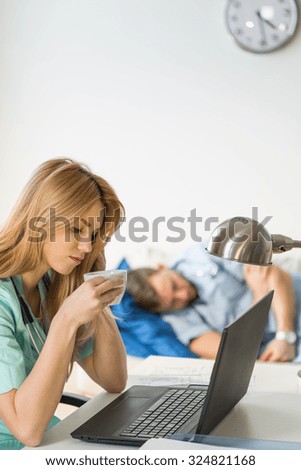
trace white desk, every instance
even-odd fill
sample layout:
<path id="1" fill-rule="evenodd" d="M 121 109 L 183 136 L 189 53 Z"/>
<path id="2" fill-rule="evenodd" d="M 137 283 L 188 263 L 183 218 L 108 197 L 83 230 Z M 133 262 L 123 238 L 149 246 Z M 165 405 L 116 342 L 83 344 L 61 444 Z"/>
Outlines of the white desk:
<path id="1" fill-rule="evenodd" d="M 298 388 L 297 372 L 301 366 L 290 364 L 276 364 L 256 363 L 248 393 L 220 424 L 214 430 L 213 435 L 233 436 L 247 438 L 265 439 L 301 442 L 301 392 Z M 115 398 L 117 395 L 109 394 L 102 392 L 66 418 L 60 423 L 46 433 L 43 444 L 36 449 L 53 450 L 62 450 L 133 449 L 133 447 L 115 446 L 82 442 L 71 437 L 69 433 L 80 425 Z M 150 379 L 150 372 L 157 381 L 163 379 L 161 374 L 165 369 L 167 379 L 177 373 L 178 376 L 186 376 L 188 372 L 193 376 L 200 372 L 208 381 L 213 362 L 201 359 L 194 359 L 151 357 L 144 361 L 133 370 L 128 382 L 128 386 Z"/>

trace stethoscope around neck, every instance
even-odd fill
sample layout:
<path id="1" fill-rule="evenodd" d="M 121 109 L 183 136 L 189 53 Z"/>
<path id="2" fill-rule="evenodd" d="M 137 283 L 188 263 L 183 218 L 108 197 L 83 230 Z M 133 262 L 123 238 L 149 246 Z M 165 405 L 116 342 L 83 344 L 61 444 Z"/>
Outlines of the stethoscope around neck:
<path id="1" fill-rule="evenodd" d="M 19 292 L 15 283 L 12 277 L 10 277 L 18 299 L 20 306 L 22 318 L 24 324 L 28 332 L 31 341 L 38 355 L 40 355 L 42 349 L 45 343 L 44 339 L 41 336 L 35 324 L 34 319 L 26 302 L 22 296 Z M 46 289 L 50 286 L 48 280 L 45 274 L 42 279 L 43 279 Z M 39 340 L 41 347 L 39 348 L 33 334 L 34 332 Z M 32 333 L 31 328 L 34 329 Z"/>

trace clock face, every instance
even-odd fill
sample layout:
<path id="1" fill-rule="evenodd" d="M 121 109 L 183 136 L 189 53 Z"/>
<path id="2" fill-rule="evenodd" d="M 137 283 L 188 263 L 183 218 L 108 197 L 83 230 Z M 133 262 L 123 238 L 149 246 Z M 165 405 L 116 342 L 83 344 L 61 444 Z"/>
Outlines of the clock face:
<path id="1" fill-rule="evenodd" d="M 228 0 L 226 11 L 226 22 L 230 33 L 238 44 L 242 47 L 252 52 L 269 52 L 277 49 L 281 47 L 289 41 L 295 33 L 298 22 L 298 9 L 295 0 Z"/>

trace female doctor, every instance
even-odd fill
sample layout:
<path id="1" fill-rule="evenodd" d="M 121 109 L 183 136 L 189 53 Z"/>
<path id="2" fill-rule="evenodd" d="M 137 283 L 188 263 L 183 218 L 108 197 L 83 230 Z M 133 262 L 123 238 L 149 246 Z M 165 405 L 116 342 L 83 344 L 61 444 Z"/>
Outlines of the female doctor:
<path id="1" fill-rule="evenodd" d="M 119 226 L 124 209 L 110 185 L 102 178 L 93 174 L 87 167 L 69 159 L 54 159 L 41 164 L 27 185 L 6 225 L 0 233 L 0 449 L 21 449 L 24 445 L 37 446 L 41 443 L 45 430 L 58 422 L 54 414 L 73 363 L 76 360 L 94 381 L 109 392 L 121 392 L 125 386 L 127 374 L 125 350 L 112 314 L 107 306 L 121 292 L 120 279 L 106 280 L 99 276 L 83 283 L 83 273 L 105 268 L 104 247 L 109 238 Z"/>

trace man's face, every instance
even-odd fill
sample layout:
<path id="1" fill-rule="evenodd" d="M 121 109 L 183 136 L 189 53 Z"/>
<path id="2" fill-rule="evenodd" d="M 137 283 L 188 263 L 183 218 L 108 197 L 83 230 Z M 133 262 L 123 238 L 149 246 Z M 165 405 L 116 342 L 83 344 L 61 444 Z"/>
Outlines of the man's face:
<path id="1" fill-rule="evenodd" d="M 160 300 L 160 304 L 156 311 L 158 312 L 173 311 L 183 309 L 197 297 L 197 292 L 193 284 L 192 284 L 177 272 L 166 268 L 163 268 L 149 277 L 149 283 L 156 292 Z"/>

